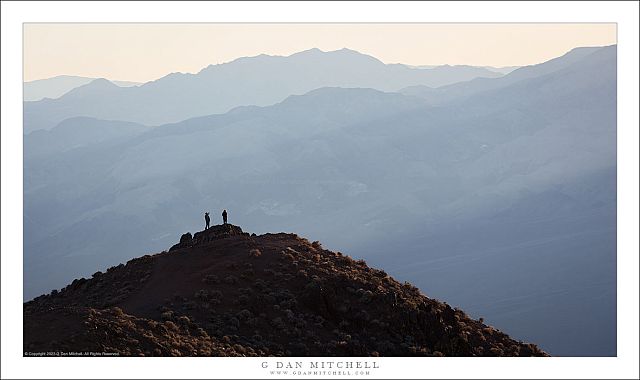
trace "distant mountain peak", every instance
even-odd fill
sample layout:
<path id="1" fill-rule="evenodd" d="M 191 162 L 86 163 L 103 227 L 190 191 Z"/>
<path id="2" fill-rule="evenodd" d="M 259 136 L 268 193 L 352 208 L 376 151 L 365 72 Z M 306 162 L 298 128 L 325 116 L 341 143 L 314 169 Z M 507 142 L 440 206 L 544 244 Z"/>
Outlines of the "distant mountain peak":
<path id="1" fill-rule="evenodd" d="M 298 55 L 315 54 L 321 54 L 326 52 L 321 50 L 321 49 L 315 47 L 313 48 L 312 48 L 297 52 L 289 55 L 289 57 Z"/>
<path id="2" fill-rule="evenodd" d="M 109 89 L 119 89 L 120 87 L 108 80 L 104 78 L 97 78 L 86 84 L 78 87 L 70 91 L 68 94 L 86 93 L 89 91 Z"/>

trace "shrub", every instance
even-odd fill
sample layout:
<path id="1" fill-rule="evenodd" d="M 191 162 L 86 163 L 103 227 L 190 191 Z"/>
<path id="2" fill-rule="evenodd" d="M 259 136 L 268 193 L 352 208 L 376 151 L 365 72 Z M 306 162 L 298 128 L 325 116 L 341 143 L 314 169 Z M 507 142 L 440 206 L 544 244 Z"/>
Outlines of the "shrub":
<path id="1" fill-rule="evenodd" d="M 266 288 L 267 288 L 267 284 L 261 279 L 258 279 L 254 282 L 253 287 L 258 290 L 262 290 Z"/>
<path id="2" fill-rule="evenodd" d="M 116 316 L 120 316 L 120 317 L 125 315 L 125 314 L 122 309 L 118 307 L 114 307 L 113 310 L 113 314 Z"/>
<path id="3" fill-rule="evenodd" d="M 207 284 L 218 284 L 220 281 L 217 275 L 211 274 L 209 274 L 204 277 L 202 281 Z"/>
<path id="4" fill-rule="evenodd" d="M 237 318 L 242 321 L 245 321 L 252 317 L 252 314 L 249 310 L 245 309 L 244 309 L 239 312 L 236 315 Z"/>
<path id="5" fill-rule="evenodd" d="M 323 249 L 323 248 L 320 242 L 319 241 L 315 241 L 311 243 L 312 247 L 316 249 Z"/>
<path id="6" fill-rule="evenodd" d="M 249 269 L 245 269 L 241 274 L 240 277 L 244 279 L 254 276 L 254 270 L 250 268 Z"/>
<path id="7" fill-rule="evenodd" d="M 288 253 L 294 256 L 298 256 L 299 254 L 300 253 L 296 250 L 290 247 L 287 247 L 285 251 L 285 253 Z"/>
<path id="8" fill-rule="evenodd" d="M 237 270 L 239 267 L 237 263 L 231 263 L 226 265 L 226 268 L 232 270 Z"/>
<path id="9" fill-rule="evenodd" d="M 230 284 L 235 284 L 239 281 L 238 280 L 235 276 L 229 275 L 224 279 L 225 283 Z"/>
<path id="10" fill-rule="evenodd" d="M 191 322 L 189 318 L 190 317 L 184 316 L 180 316 L 177 320 L 178 323 L 183 326 L 188 326 Z"/>
<path id="11" fill-rule="evenodd" d="M 280 317 L 277 317 L 272 320 L 271 321 L 271 325 L 276 328 L 278 329 L 282 329 L 285 327 L 284 323 Z"/>
<path id="12" fill-rule="evenodd" d="M 164 324 L 166 328 L 170 331 L 179 331 L 179 329 L 177 325 L 171 321 L 165 321 Z"/>
<path id="13" fill-rule="evenodd" d="M 294 261 L 295 259 L 295 257 L 290 253 L 284 252 L 283 250 L 283 253 L 281 257 L 279 258 L 282 260 L 287 260 Z"/>
<path id="14" fill-rule="evenodd" d="M 222 298 L 223 293 L 221 291 L 217 290 L 212 290 L 209 295 L 210 299 L 218 299 Z"/>
<path id="15" fill-rule="evenodd" d="M 209 294 L 207 290 L 203 289 L 196 291 L 194 295 L 194 298 L 206 301 L 209 297 Z"/>
<path id="16" fill-rule="evenodd" d="M 171 311 L 166 311 L 161 314 L 161 319 L 167 321 L 172 319 L 173 317 L 173 312 Z"/>

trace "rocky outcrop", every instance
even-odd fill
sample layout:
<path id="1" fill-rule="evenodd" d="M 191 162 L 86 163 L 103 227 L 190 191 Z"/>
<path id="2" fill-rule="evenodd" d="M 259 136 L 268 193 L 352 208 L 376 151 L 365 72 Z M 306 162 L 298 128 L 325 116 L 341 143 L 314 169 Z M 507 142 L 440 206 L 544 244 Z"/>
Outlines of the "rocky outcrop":
<path id="1" fill-rule="evenodd" d="M 191 248 L 197 246 L 206 244 L 219 239 L 227 238 L 233 236 L 241 236 L 239 235 L 249 236 L 249 233 L 244 233 L 240 227 L 230 224 L 224 224 L 220 225 L 215 225 L 205 230 L 195 233 L 192 238 L 190 231 L 182 235 L 179 242 L 171 247 L 170 252 L 178 249 Z"/>

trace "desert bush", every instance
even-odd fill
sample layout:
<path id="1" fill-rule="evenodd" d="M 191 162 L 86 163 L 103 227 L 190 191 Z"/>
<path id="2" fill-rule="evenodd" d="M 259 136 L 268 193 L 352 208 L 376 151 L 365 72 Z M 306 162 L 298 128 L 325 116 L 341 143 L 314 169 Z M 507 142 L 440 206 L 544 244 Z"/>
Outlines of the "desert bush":
<path id="1" fill-rule="evenodd" d="M 311 243 L 311 246 L 316 249 L 323 249 L 323 248 L 320 242 L 319 241 L 315 241 Z"/>
<path id="2" fill-rule="evenodd" d="M 253 287 L 258 290 L 262 290 L 266 288 L 267 286 L 265 282 L 261 279 L 258 279 L 254 282 Z"/>
<path id="3" fill-rule="evenodd" d="M 230 284 L 235 284 L 239 281 L 238 280 L 235 276 L 231 275 L 228 275 L 224 280 L 225 283 Z"/>
<path id="4" fill-rule="evenodd" d="M 374 295 L 372 294 L 374 293 L 369 290 L 367 290 L 363 292 L 362 293 L 359 300 L 363 303 L 370 303 L 372 300 Z"/>
<path id="5" fill-rule="evenodd" d="M 226 265 L 226 269 L 232 270 L 236 270 L 240 268 L 239 267 L 237 263 L 230 263 Z"/>
<path id="6" fill-rule="evenodd" d="M 241 274 L 240 277 L 244 279 L 255 276 L 254 275 L 254 270 L 250 268 L 249 269 L 245 269 Z"/>
<path id="7" fill-rule="evenodd" d="M 295 257 L 290 253 L 283 251 L 281 256 L 280 257 L 281 260 L 285 260 L 294 261 L 295 259 Z"/>
<path id="8" fill-rule="evenodd" d="M 237 318 L 242 321 L 245 321 L 251 318 L 252 317 L 252 313 L 248 310 L 246 309 L 244 309 L 239 312 L 236 315 Z"/>
<path id="9" fill-rule="evenodd" d="M 161 319 L 166 321 L 174 319 L 173 318 L 173 312 L 171 311 L 166 311 L 161 314 Z"/>
<path id="10" fill-rule="evenodd" d="M 284 323 L 280 317 L 277 317 L 271 320 L 271 325 L 276 328 L 279 329 L 283 329 L 285 328 L 285 324 Z"/>
<path id="11" fill-rule="evenodd" d="M 230 317 L 228 321 L 229 321 L 229 325 L 235 327 L 235 328 L 239 328 L 240 324 L 240 320 L 239 319 L 235 317 Z"/>
<path id="12" fill-rule="evenodd" d="M 146 323 L 148 328 L 151 329 L 156 329 L 159 323 L 153 320 L 147 320 Z"/>
<path id="13" fill-rule="evenodd" d="M 209 298 L 212 299 L 216 299 L 218 300 L 222 298 L 223 294 L 220 290 L 212 290 L 209 294 Z"/>
<path id="14" fill-rule="evenodd" d="M 204 277 L 202 281 L 207 284 L 218 284 L 220 281 L 217 275 L 211 274 L 209 274 Z"/>
<path id="15" fill-rule="evenodd" d="M 204 289 L 199 289 L 201 290 L 196 291 L 194 295 L 194 298 L 205 301 L 209 299 L 209 293 L 208 291 Z"/>
<path id="16" fill-rule="evenodd" d="M 177 325 L 171 321 L 165 321 L 164 324 L 166 328 L 170 331 L 175 331 L 173 332 L 179 331 L 179 329 Z"/>
<path id="17" fill-rule="evenodd" d="M 178 324 L 179 324 L 183 326 L 189 326 L 189 325 L 191 322 L 188 316 L 180 316 L 177 320 Z"/>
<path id="18" fill-rule="evenodd" d="M 387 277 L 387 273 L 383 270 L 374 270 L 373 272 L 374 276 L 378 277 L 383 278 Z"/>

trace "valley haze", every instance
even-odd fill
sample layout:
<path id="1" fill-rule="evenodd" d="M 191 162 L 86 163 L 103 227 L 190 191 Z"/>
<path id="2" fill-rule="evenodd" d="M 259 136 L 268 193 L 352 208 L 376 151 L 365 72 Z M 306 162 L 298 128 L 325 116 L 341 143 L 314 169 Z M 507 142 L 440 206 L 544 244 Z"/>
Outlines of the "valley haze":
<path id="1" fill-rule="evenodd" d="M 483 317 L 513 338 L 538 344 L 546 353 L 562 356 L 616 356 L 616 134 L 617 46 L 577 48 L 544 63 L 502 71 L 486 67 L 460 66 L 415 67 L 383 63 L 374 57 L 347 49 L 325 52 L 315 48 L 284 57 L 262 55 L 209 66 L 194 74 L 173 73 L 154 81 L 124 87 L 102 78 L 53 86 L 56 98 L 24 98 L 24 301 L 127 260 L 167 249 L 184 233 L 203 230 L 202 213 L 210 211 L 215 225 L 223 208 L 229 210 L 231 222 L 258 234 L 285 231 L 320 240 L 331 250 L 339 250 L 416 285 L 425 295 L 458 306 L 475 318 Z"/>

